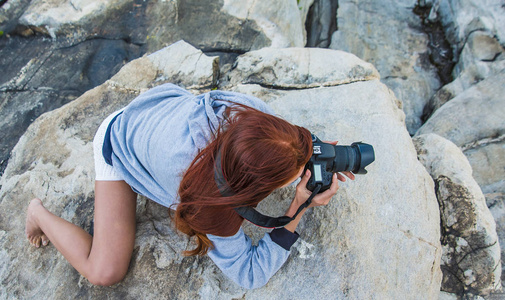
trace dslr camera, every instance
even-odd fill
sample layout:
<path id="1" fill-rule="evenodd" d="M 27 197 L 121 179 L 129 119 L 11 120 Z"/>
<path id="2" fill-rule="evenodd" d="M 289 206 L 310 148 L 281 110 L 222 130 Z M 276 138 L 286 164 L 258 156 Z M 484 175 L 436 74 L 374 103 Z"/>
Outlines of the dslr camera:
<path id="1" fill-rule="evenodd" d="M 334 145 L 322 142 L 318 137 L 312 134 L 313 150 L 313 154 L 309 161 L 305 166 L 305 170 L 309 169 L 312 174 L 307 184 L 307 190 L 314 191 L 319 184 L 320 188 L 319 193 L 320 193 L 330 188 L 332 181 L 332 175 L 337 172 L 350 171 L 355 174 L 367 174 L 365 167 L 372 163 L 375 159 L 374 148 L 369 144 L 358 142 L 353 143 L 349 146 Z"/>

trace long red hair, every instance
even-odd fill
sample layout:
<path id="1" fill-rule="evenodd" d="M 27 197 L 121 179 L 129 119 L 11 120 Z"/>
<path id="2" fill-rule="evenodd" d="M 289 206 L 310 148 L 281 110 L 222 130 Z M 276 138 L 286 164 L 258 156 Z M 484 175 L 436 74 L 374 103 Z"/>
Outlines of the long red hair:
<path id="1" fill-rule="evenodd" d="M 213 245 L 206 235 L 229 236 L 236 234 L 244 219 L 235 212 L 234 208 L 244 206 L 255 206 L 273 191 L 289 182 L 308 161 L 312 153 L 311 135 L 307 129 L 293 125 L 284 120 L 249 107 L 233 106 L 227 109 L 225 119 L 212 142 L 197 155 L 183 176 L 179 189 L 180 202 L 175 213 L 175 223 L 178 230 L 196 238 L 197 247 L 190 251 L 185 251 L 184 255 L 204 255 Z M 219 150 L 221 157 L 221 166 L 223 176 L 234 196 L 223 197 L 220 193 L 214 179 L 215 159 Z"/>

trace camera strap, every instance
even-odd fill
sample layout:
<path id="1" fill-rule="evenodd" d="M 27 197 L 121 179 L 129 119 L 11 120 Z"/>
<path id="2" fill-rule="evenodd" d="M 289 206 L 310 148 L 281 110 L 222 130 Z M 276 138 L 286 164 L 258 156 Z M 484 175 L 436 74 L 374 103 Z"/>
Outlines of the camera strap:
<path id="1" fill-rule="evenodd" d="M 300 206 L 293 217 L 284 216 L 278 217 L 272 217 L 264 215 L 259 212 L 252 207 L 238 207 L 234 209 L 241 217 L 258 226 L 266 228 L 280 228 L 285 226 L 297 217 L 301 211 L 310 205 L 313 199 L 321 189 L 321 185 L 317 185 L 308 200 Z M 223 197 L 230 197 L 234 195 L 234 193 L 227 183 L 222 172 L 221 157 L 220 150 L 215 158 L 214 171 L 214 178 L 219 191 Z"/>

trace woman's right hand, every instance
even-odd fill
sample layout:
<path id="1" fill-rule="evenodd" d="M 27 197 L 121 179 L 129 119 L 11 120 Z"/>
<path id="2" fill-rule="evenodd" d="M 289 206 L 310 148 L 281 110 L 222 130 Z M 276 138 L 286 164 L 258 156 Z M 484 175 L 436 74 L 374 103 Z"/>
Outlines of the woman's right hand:
<path id="1" fill-rule="evenodd" d="M 295 197 L 286 213 L 286 216 L 293 217 L 296 212 L 300 206 L 306 202 L 311 195 L 313 193 L 307 189 L 306 186 L 311 175 L 311 171 L 307 170 L 306 171 L 300 182 L 298 184 L 296 188 L 296 192 Z M 332 178 L 332 183 L 329 189 L 322 193 L 318 194 L 313 198 L 311 203 L 308 207 L 322 206 L 326 205 L 330 202 L 331 198 L 335 195 L 339 188 L 338 184 L 339 178 L 336 172 Z M 297 226 L 305 212 L 307 209 L 306 207 L 295 219 L 285 226 L 285 230 L 286 229 L 292 232 L 295 232 Z M 346 181 L 344 177 L 342 181 Z M 348 176 L 349 178 L 353 179 L 353 175 L 352 178 Z"/>
<path id="2" fill-rule="evenodd" d="M 313 198 L 311 203 L 308 207 L 324 206 L 328 204 L 333 196 L 336 194 L 339 188 L 338 181 L 345 181 L 345 178 L 340 174 L 334 173 L 332 177 L 332 183 L 329 189 L 322 193 L 318 194 Z M 311 196 L 312 192 L 306 187 L 311 175 L 310 170 L 307 170 L 299 183 L 296 188 L 296 193 L 295 198 L 293 201 L 299 206 L 306 202 L 309 197 Z"/>

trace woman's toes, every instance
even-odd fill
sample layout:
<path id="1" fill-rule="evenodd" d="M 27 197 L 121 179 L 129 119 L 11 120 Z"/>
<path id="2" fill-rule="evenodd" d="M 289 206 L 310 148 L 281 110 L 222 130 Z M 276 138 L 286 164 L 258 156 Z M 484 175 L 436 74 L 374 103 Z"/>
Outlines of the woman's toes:
<path id="1" fill-rule="evenodd" d="M 47 246 L 49 242 L 49 238 L 48 240 L 47 236 L 43 235 L 42 238 L 42 246 Z"/>

